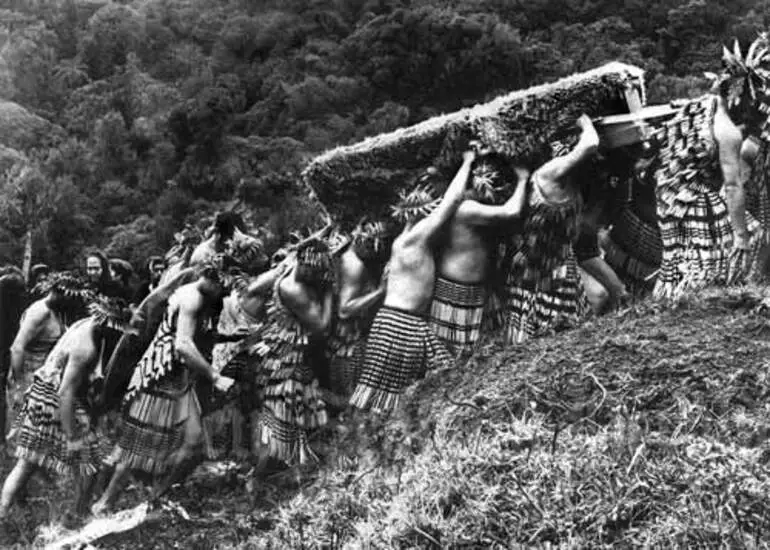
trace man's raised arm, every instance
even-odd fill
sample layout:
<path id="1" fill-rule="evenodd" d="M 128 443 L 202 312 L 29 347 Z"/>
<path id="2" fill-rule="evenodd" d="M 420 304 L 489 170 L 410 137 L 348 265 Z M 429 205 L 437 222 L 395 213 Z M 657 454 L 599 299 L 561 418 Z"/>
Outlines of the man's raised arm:
<path id="1" fill-rule="evenodd" d="M 585 113 L 578 119 L 577 124 L 581 129 L 581 135 L 576 145 L 570 152 L 565 155 L 551 159 L 536 171 L 542 178 L 558 182 L 571 170 L 576 166 L 596 153 L 600 141 L 599 136 L 590 118 Z"/>
<path id="2" fill-rule="evenodd" d="M 457 215 L 464 222 L 472 225 L 483 226 L 494 225 L 513 221 L 522 215 L 526 202 L 530 172 L 523 168 L 515 167 L 518 178 L 516 189 L 510 198 L 503 205 L 487 205 L 474 200 L 467 200 L 463 201 L 457 211 Z"/>
<path id="3" fill-rule="evenodd" d="M 472 164 L 476 157 L 475 151 L 466 151 L 463 155 L 463 163 L 450 184 L 439 204 L 434 211 L 415 225 L 411 232 L 413 236 L 423 238 L 427 240 L 433 238 L 444 224 L 452 218 L 462 201 L 466 187 Z"/>

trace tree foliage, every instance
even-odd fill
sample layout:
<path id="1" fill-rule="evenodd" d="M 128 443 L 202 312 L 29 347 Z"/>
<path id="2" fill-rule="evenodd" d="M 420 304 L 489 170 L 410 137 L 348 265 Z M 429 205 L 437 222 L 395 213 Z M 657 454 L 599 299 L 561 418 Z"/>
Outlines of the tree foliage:
<path id="1" fill-rule="evenodd" d="M 0 102 L 0 171 L 24 165 L 24 186 L 41 186 L 43 197 L 63 197 L 35 231 L 35 259 L 67 267 L 80 246 L 97 245 L 134 262 L 169 245 L 174 233 L 184 222 L 201 223 L 217 208 L 237 204 L 253 224 L 264 225 L 278 242 L 299 224 L 311 223 L 318 210 L 296 179 L 304 163 L 316 153 L 494 97 L 500 93 L 583 70 L 617 59 L 647 68 L 650 101 L 662 101 L 703 92 L 707 84 L 701 73 L 719 68 L 721 43 L 750 40 L 770 23 L 770 0 L 297 0 L 274 0 L 213 2 L 209 0 L 131 0 L 119 2 L 27 2 L 0 0 L 0 91 L 5 101 Z M 18 219 L 8 209 L 0 224 L 0 260 L 20 262 Z M 0 204 L 19 205 L 19 172 L 10 171 L 0 187 Z"/>

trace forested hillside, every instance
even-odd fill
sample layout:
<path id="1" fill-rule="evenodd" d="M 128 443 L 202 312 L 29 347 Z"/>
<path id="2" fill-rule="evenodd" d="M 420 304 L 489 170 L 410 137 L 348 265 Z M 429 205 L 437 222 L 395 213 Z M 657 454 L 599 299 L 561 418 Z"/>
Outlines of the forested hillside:
<path id="1" fill-rule="evenodd" d="M 646 68 L 651 103 L 699 93 L 706 84 L 701 72 L 718 68 L 721 45 L 735 37 L 747 42 L 769 23 L 770 1 L 764 0 L 269 0 L 143 0 L 116 2 L 93 0 L 1 0 L 0 5 L 0 169 L 4 174 L 0 195 L 0 260 L 20 263 L 26 231 L 32 231 L 34 260 L 62 267 L 75 262 L 86 244 L 105 247 L 109 254 L 139 262 L 150 253 L 164 250 L 185 221 L 199 223 L 217 207 L 236 204 L 249 214 L 251 224 L 267 226 L 276 244 L 298 225 L 312 222 L 317 213 L 297 179 L 298 171 L 315 153 L 489 98 L 506 91 L 588 69 L 615 58 Z"/>

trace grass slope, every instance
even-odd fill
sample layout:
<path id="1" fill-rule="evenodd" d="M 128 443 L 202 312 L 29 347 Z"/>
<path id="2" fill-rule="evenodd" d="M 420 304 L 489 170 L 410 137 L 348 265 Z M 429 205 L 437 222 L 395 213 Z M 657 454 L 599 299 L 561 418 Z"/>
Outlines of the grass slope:
<path id="1" fill-rule="evenodd" d="M 99 548 L 505 548 L 521 545 L 576 547 L 766 547 L 770 545 L 770 473 L 768 469 L 770 320 L 756 309 L 762 297 L 756 290 L 711 290 L 671 307 L 646 302 L 623 314 L 592 321 L 578 329 L 506 349 L 495 343 L 486 344 L 464 367 L 435 374 L 409 390 L 398 417 L 385 424 L 370 417 L 353 418 L 325 435 L 326 464 L 298 481 L 285 474 L 254 481 L 236 471 L 224 476 L 199 476 L 172 495 L 193 517 L 188 521 L 172 515 L 128 533 L 101 540 Z M 49 520 L 52 513 L 28 505 L 7 532 L 19 544 L 29 540 L 34 524 Z"/>

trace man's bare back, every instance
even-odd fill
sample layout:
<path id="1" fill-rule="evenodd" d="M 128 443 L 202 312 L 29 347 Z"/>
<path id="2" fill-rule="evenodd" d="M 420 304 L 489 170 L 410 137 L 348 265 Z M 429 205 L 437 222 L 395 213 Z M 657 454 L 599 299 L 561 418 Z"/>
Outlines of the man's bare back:
<path id="1" fill-rule="evenodd" d="M 385 301 L 383 305 L 416 313 L 422 313 L 427 309 L 433 294 L 436 268 L 433 251 L 426 240 L 410 238 L 410 230 L 406 229 L 395 241 L 392 249 Z"/>
<path id="2" fill-rule="evenodd" d="M 383 305 L 420 314 L 426 311 L 432 299 L 436 273 L 436 264 L 434 256 L 437 235 L 454 214 L 462 201 L 471 166 L 476 154 L 470 151 L 463 154 L 463 163 L 448 188 L 438 207 L 429 215 L 413 224 L 409 224 L 396 239 L 392 247 L 385 301 Z"/>

